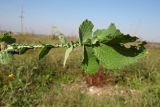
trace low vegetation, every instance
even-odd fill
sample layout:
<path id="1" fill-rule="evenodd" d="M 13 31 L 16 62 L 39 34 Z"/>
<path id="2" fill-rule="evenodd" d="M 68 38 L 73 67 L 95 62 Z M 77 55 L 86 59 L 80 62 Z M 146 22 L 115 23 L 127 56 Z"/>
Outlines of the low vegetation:
<path id="1" fill-rule="evenodd" d="M 159 68 L 160 60 L 159 54 L 160 52 L 160 47 L 148 46 L 149 44 L 145 46 L 148 51 L 143 59 L 136 63 L 126 66 L 119 70 L 107 69 L 103 68 L 99 70 L 105 71 L 106 78 L 103 79 L 105 85 L 96 87 L 88 85 L 85 81 L 86 79 L 80 65 L 84 51 L 80 48 L 74 48 L 64 68 L 63 65 L 63 56 L 65 52 L 65 48 L 57 48 L 50 51 L 43 59 L 39 60 L 38 53 L 42 50 L 38 49 L 29 50 L 25 53 L 20 55 L 15 54 L 13 60 L 7 64 L 0 64 L 0 106 L 19 107 L 37 106 L 38 107 L 159 107 L 160 105 L 160 67 Z M 15 35 L 14 37 L 18 43 L 38 43 L 38 41 L 41 41 L 49 43 L 53 43 L 58 42 L 58 38 L 54 37 L 54 39 L 49 36 L 44 37 L 23 35 Z"/>

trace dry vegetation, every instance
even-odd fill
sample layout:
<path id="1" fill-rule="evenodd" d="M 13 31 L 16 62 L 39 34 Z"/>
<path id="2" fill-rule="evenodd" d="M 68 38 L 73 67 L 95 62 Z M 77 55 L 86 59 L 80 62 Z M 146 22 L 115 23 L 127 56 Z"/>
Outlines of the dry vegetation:
<path id="1" fill-rule="evenodd" d="M 9 84 L 5 86 L 0 88 L 0 106 L 20 107 L 24 106 L 25 107 L 33 106 L 44 107 L 160 107 L 160 66 L 159 68 L 160 62 L 160 48 L 156 43 L 156 46 L 152 45 L 148 45 L 147 48 L 149 50 L 149 54 L 146 58 L 135 64 L 127 67 L 121 70 L 106 71 L 108 76 L 105 80 L 106 85 L 101 87 L 97 87 L 93 86 L 89 87 L 84 81 L 85 79 L 82 74 L 80 66 L 82 50 L 79 48 L 73 51 L 70 57 L 65 68 L 63 68 L 63 60 L 65 49 L 54 49 L 43 59 L 39 61 L 38 58 L 38 52 L 34 50 L 29 50 L 26 54 L 16 56 L 14 61 L 8 65 L 0 65 L 0 70 L 5 72 L 6 71 L 12 72 L 14 75 L 14 80 Z M 30 43 L 39 42 L 39 41 L 52 43 L 58 42 L 57 37 L 45 36 L 19 35 L 15 37 L 18 43 Z"/>

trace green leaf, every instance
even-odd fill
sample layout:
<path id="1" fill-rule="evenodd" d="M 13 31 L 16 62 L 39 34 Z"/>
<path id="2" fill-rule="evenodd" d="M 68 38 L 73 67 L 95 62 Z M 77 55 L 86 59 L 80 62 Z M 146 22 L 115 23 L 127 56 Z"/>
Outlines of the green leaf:
<path id="1" fill-rule="evenodd" d="M 122 34 L 119 29 L 117 29 L 115 25 L 112 23 L 111 23 L 109 27 L 107 28 L 109 29 L 99 29 L 94 32 L 92 42 L 94 44 L 98 43 L 96 42 L 104 43 L 108 42 L 113 39 L 121 35 L 122 35 Z"/>
<path id="2" fill-rule="evenodd" d="M 21 54 L 25 53 L 28 49 L 27 47 L 23 47 L 19 50 L 19 54 Z"/>
<path id="3" fill-rule="evenodd" d="M 99 62 L 95 55 L 94 54 L 93 48 L 91 47 L 84 46 L 84 58 L 82 62 L 82 67 L 84 71 L 88 74 L 92 74 L 96 73 L 99 67 Z"/>
<path id="4" fill-rule="evenodd" d="M 90 44 L 92 36 L 92 30 L 94 26 L 91 21 L 87 20 L 86 20 L 80 25 L 79 29 L 79 33 L 80 43 L 83 44 Z"/>
<path id="5" fill-rule="evenodd" d="M 41 51 L 39 55 L 39 59 L 41 59 L 46 55 L 47 55 L 51 48 L 52 50 L 53 46 L 51 45 L 45 45 L 43 49 Z"/>
<path id="6" fill-rule="evenodd" d="M 129 48 L 122 47 L 117 45 L 113 46 L 109 46 L 102 44 L 99 46 L 94 48 L 95 54 L 96 56 L 104 66 L 107 69 L 120 69 L 130 64 L 137 62 L 137 61 L 145 56 L 145 52 L 144 52 L 145 50 L 142 45 L 141 50 L 137 50 L 136 48 L 132 47 L 128 49 Z"/>
<path id="7" fill-rule="evenodd" d="M 130 42 L 134 42 L 138 40 L 140 38 L 135 37 L 137 36 L 132 36 L 128 34 L 129 35 L 125 35 L 121 34 L 123 35 L 117 36 L 117 37 L 112 39 L 112 40 L 107 43 L 108 44 L 122 44 Z"/>
<path id="8" fill-rule="evenodd" d="M 6 32 L 6 33 L 0 35 L 0 41 L 8 41 L 6 40 L 11 39 L 11 33 L 10 32 Z"/>
<path id="9" fill-rule="evenodd" d="M 105 39 L 108 39 L 106 38 L 107 36 L 107 30 L 105 29 L 98 29 L 94 32 L 93 36 L 94 34 L 92 41 L 93 44 L 96 44 L 98 42 L 109 41 Z"/>
<path id="10" fill-rule="evenodd" d="M 4 51 L 1 51 L 0 54 L 0 63 L 3 64 L 7 64 L 12 61 L 13 58 L 12 55 Z"/>
<path id="11" fill-rule="evenodd" d="M 73 46 L 70 47 L 66 50 L 64 59 L 63 66 L 65 67 L 66 62 L 69 56 L 73 49 Z"/>

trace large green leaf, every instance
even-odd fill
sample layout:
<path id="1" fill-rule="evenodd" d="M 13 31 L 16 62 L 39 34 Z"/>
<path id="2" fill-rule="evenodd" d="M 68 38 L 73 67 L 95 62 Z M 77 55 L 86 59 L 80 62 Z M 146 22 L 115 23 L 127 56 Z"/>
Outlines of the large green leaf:
<path id="1" fill-rule="evenodd" d="M 64 67 L 69 56 L 73 49 L 73 46 L 70 47 L 66 50 L 64 60 L 63 65 Z"/>
<path id="2" fill-rule="evenodd" d="M 7 64 L 12 61 L 13 58 L 12 55 L 4 51 L 1 51 L 0 54 L 0 63 L 3 64 Z"/>
<path id="3" fill-rule="evenodd" d="M 82 67 L 85 72 L 89 74 L 91 74 L 96 73 L 99 67 L 99 62 L 95 55 L 94 56 L 94 51 L 92 47 L 90 47 L 84 46 L 84 58 L 82 63 Z"/>
<path id="4" fill-rule="evenodd" d="M 109 38 L 110 37 L 112 38 L 110 39 L 120 36 L 122 34 L 119 29 L 117 29 L 114 23 L 111 23 L 108 28 L 107 30 Z"/>
<path id="5" fill-rule="evenodd" d="M 91 21 L 87 20 L 86 20 L 80 25 L 79 29 L 79 33 L 80 43 L 83 44 L 90 44 L 92 36 L 92 30 L 94 26 Z"/>
<path id="6" fill-rule="evenodd" d="M 94 35 L 92 40 L 92 44 L 97 44 L 95 43 L 100 42 L 109 41 L 106 39 L 110 39 L 108 38 L 107 37 L 108 34 L 107 29 L 98 29 L 94 32 L 93 36 Z"/>
<path id="7" fill-rule="evenodd" d="M 53 48 L 53 46 L 51 45 L 45 45 L 43 49 L 41 51 L 39 55 L 39 59 L 41 59 L 46 55 L 47 55 L 51 48 Z"/>
<path id="8" fill-rule="evenodd" d="M 110 46 L 102 44 L 99 46 L 94 48 L 95 54 L 96 56 L 104 66 L 107 69 L 120 69 L 130 64 L 137 62 L 137 61 L 145 56 L 144 52 L 144 48 L 142 47 L 141 46 L 141 50 L 137 50 L 137 49 L 133 47 L 129 48 L 126 48 L 119 45 L 118 47 L 118 45 L 114 46 Z"/>
<path id="9" fill-rule="evenodd" d="M 93 36 L 92 43 L 95 44 L 98 42 L 103 43 L 105 43 L 123 34 L 116 28 L 116 27 L 112 22 L 109 27 L 107 28 L 109 29 L 99 29 L 94 32 Z"/>

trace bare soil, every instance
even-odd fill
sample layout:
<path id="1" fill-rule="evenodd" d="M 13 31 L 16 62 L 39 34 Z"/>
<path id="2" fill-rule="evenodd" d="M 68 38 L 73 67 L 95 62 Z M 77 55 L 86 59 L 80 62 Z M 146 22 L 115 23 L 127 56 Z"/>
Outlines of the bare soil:
<path id="1" fill-rule="evenodd" d="M 65 84 L 61 84 L 61 86 L 62 86 L 64 90 L 69 90 L 71 91 L 78 90 L 82 93 L 92 96 L 133 96 L 138 94 L 139 92 L 140 94 L 139 90 L 129 89 L 130 88 L 121 87 L 117 85 L 104 85 L 103 87 L 89 86 L 88 86 L 86 82 L 78 82 L 80 83 Z"/>

